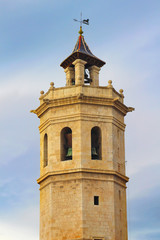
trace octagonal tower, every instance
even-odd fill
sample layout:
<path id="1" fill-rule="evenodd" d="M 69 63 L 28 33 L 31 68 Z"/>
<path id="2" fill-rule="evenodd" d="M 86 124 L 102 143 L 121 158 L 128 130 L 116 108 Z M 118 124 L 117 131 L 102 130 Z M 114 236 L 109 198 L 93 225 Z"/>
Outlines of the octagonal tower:
<path id="1" fill-rule="evenodd" d="M 94 56 L 90 50 L 84 39 L 82 29 L 80 29 L 78 40 L 71 55 L 62 62 L 61 64 L 66 74 L 66 86 L 59 88 L 55 88 L 53 82 L 45 94 L 41 90 L 40 105 L 36 110 L 32 110 L 40 119 L 40 178 L 37 180 L 40 185 L 40 240 L 127 240 L 127 228 L 126 183 L 129 179 L 125 174 L 125 148 L 124 135 L 125 129 L 124 118 L 126 114 L 134 109 L 125 105 L 124 100 L 123 89 L 118 92 L 112 87 L 112 80 L 108 81 L 108 85 L 104 87 L 99 86 L 99 72 L 105 62 Z"/>

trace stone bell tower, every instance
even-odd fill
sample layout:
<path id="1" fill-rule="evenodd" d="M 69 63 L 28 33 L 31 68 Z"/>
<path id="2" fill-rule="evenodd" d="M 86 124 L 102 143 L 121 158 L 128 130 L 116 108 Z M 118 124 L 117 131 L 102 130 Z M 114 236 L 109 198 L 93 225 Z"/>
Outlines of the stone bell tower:
<path id="1" fill-rule="evenodd" d="M 59 88 L 55 88 L 51 82 L 49 90 L 45 93 L 41 90 L 40 105 L 36 110 L 32 110 L 40 119 L 40 177 L 37 181 L 40 186 L 40 240 L 127 240 L 126 184 L 128 178 L 125 174 L 125 150 L 124 135 L 125 129 L 124 116 L 135 109 L 124 105 L 124 97 L 122 88 L 118 93 L 113 87 L 110 79 L 108 85 L 104 87 L 99 86 L 99 72 L 105 62 L 94 56 L 90 50 L 84 39 L 82 28 L 80 28 L 78 40 L 71 55 L 61 63 L 61 67 L 63 67 L 66 74 L 66 86 Z"/>

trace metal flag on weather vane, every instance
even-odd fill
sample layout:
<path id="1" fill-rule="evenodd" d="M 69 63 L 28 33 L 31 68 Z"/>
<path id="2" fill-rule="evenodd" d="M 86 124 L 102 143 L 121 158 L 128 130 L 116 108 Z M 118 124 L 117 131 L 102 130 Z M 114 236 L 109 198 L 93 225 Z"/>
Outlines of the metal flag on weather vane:
<path id="1" fill-rule="evenodd" d="M 80 19 L 81 20 L 74 19 L 72 20 L 76 21 L 80 23 L 80 26 L 82 26 L 82 24 L 90 25 L 89 24 L 89 19 L 83 19 L 82 21 L 82 14 L 81 12 Z"/>
<path id="2" fill-rule="evenodd" d="M 85 20 L 84 18 L 83 23 L 89 25 L 89 19 L 87 19 Z"/>

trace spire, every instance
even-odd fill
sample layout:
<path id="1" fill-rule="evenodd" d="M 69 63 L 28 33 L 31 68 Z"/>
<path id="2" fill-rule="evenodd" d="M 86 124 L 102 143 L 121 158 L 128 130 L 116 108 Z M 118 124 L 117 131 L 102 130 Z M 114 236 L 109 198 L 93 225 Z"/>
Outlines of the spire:
<path id="1" fill-rule="evenodd" d="M 66 68 L 72 66 L 72 64 L 76 59 L 80 59 L 85 61 L 87 62 L 87 66 L 89 67 L 94 65 L 98 67 L 102 67 L 105 63 L 105 62 L 101 60 L 94 55 L 93 54 L 89 48 L 89 47 L 86 42 L 83 35 L 82 26 L 80 26 L 79 35 L 78 39 L 73 50 L 71 55 L 64 60 L 64 61 L 59 65 L 65 69 Z"/>
<path id="2" fill-rule="evenodd" d="M 79 52 L 87 54 L 92 56 L 95 57 L 89 48 L 87 44 L 84 39 L 84 36 L 81 34 L 83 34 L 82 27 L 80 27 L 80 29 L 79 34 L 80 34 L 73 50 L 72 54 L 75 52 Z"/>

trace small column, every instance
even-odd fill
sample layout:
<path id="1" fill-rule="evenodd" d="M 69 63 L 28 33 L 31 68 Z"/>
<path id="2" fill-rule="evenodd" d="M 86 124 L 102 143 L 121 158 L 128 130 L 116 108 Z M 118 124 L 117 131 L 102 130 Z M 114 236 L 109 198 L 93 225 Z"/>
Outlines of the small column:
<path id="1" fill-rule="evenodd" d="M 84 83 L 84 73 L 85 65 L 87 62 L 83 60 L 79 59 L 75 60 L 73 63 L 75 66 L 75 84 L 78 85 L 83 85 Z"/>
<path id="2" fill-rule="evenodd" d="M 108 83 L 107 87 L 109 90 L 109 97 L 112 98 L 113 96 L 113 89 L 112 80 L 109 80 Z"/>
<path id="3" fill-rule="evenodd" d="M 66 74 L 66 86 L 70 86 L 74 84 L 73 83 L 75 80 L 75 71 L 73 67 L 67 67 L 64 71 Z"/>
<path id="4" fill-rule="evenodd" d="M 39 99 L 40 101 L 40 105 L 43 103 L 44 93 L 43 89 L 40 93 L 41 95 Z"/>
<path id="5" fill-rule="evenodd" d="M 89 69 L 90 75 L 91 80 L 92 78 L 91 86 L 99 86 L 99 74 L 100 68 L 94 65 L 95 66 L 91 66 Z"/>
<path id="6" fill-rule="evenodd" d="M 123 104 L 124 102 L 124 96 L 123 91 L 124 93 L 123 89 L 120 89 L 119 92 L 121 96 L 121 100 Z"/>

